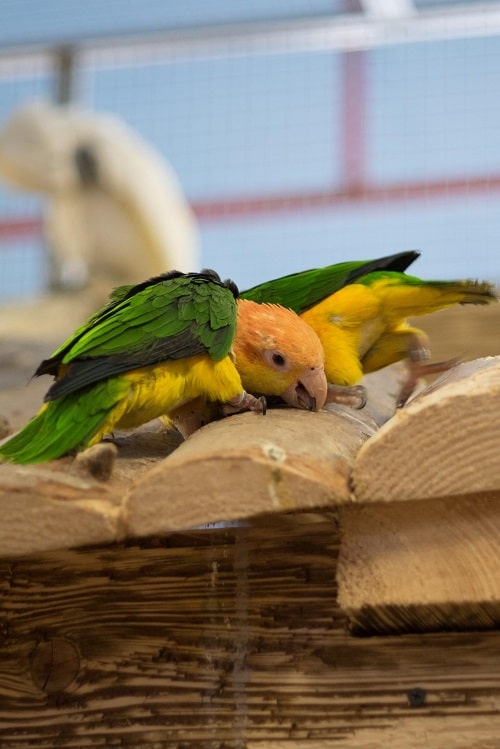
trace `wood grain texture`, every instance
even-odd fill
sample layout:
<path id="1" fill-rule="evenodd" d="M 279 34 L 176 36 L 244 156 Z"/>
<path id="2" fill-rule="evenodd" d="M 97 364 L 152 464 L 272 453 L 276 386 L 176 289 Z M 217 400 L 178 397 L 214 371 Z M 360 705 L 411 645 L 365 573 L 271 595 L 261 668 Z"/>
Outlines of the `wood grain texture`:
<path id="1" fill-rule="evenodd" d="M 495 729 L 500 734 L 500 722 L 498 718 L 482 716 L 462 718 L 458 715 L 440 717 L 439 723 L 434 721 L 430 730 L 428 721 L 417 714 L 413 717 L 406 717 L 399 719 L 397 725 L 381 729 L 361 728 L 345 735 L 341 738 L 304 740 L 268 741 L 251 741 L 246 745 L 246 749 L 498 749 L 499 743 L 494 734 Z"/>
<path id="2" fill-rule="evenodd" d="M 265 515 L 250 524 L 232 528 L 199 530 L 118 545 L 47 553 L 0 563 L 1 624 L 0 629 L 0 746 L 10 749 L 37 747 L 138 747 L 152 749 L 233 749 L 349 747 L 465 747 L 494 747 L 500 732 L 500 632 L 354 638 L 347 632 L 345 619 L 337 604 L 335 576 L 340 537 L 334 512 Z M 44 669 L 53 656 L 52 680 L 43 682 Z M 414 743 L 402 743 L 406 731 Z M 61 655 L 60 642 L 68 644 Z"/>
<path id="3" fill-rule="evenodd" d="M 266 416 L 248 412 L 209 424 L 194 434 L 132 487 L 124 502 L 125 523 L 132 533 L 140 535 L 185 528 L 205 523 L 246 518 L 262 512 L 276 512 L 344 504 L 352 501 L 351 472 L 360 448 L 395 411 L 397 399 L 406 370 L 399 364 L 364 379 L 368 397 L 366 408 L 359 410 L 332 404 L 317 413 L 288 408 L 268 410 Z"/>
<path id="4" fill-rule="evenodd" d="M 45 464 L 25 465 L 0 464 L 0 556 L 16 556 L 50 549 L 69 548 L 85 544 L 112 542 L 124 538 L 129 531 L 123 514 L 123 500 L 129 488 L 170 453 L 180 442 L 180 436 L 162 429 L 156 421 L 126 436 L 122 433 L 116 435 L 118 453 L 110 480 L 106 481 L 96 477 L 94 468 L 88 468 L 89 456 L 82 452 L 76 459 L 68 457 Z M 95 453 L 95 447 L 88 452 Z"/>
<path id="5" fill-rule="evenodd" d="M 392 632 L 443 631 L 450 629 L 486 629 L 500 626 L 500 491 L 420 501 L 356 505 L 339 509 L 342 537 L 337 576 L 339 587 L 338 602 L 348 617 L 351 630 L 364 634 Z"/>
<path id="6" fill-rule="evenodd" d="M 353 488 L 358 502 L 385 502 L 451 496 L 500 489 L 500 462 L 498 455 L 500 434 L 500 357 L 490 357 L 463 364 L 450 371 L 401 410 L 359 451 L 352 475 Z"/>
<path id="7" fill-rule="evenodd" d="M 386 424 L 359 451 L 352 474 L 356 502 L 339 510 L 342 533 L 342 544 L 338 568 L 339 602 L 346 614 L 352 631 L 366 634 L 375 633 L 484 629 L 500 626 L 500 462 L 498 458 L 500 439 L 500 420 L 497 415 L 500 404 L 500 356 L 462 364 L 446 373 L 427 388 Z"/>
<path id="8" fill-rule="evenodd" d="M 92 479 L 61 471 L 54 471 L 47 467 L 0 465 L 1 478 L 0 495 L 0 511 L 2 519 L 0 526 L 0 554 L 4 556 L 21 554 L 58 546 L 64 548 L 85 543 L 113 541 L 121 534 L 119 511 L 114 493 L 106 486 Z"/>
<path id="9" fill-rule="evenodd" d="M 280 511 L 345 503 L 351 500 L 350 477 L 352 466 L 361 444 L 376 431 L 376 426 L 368 414 L 356 412 L 344 407 L 336 407 L 335 411 L 314 413 L 292 409 L 271 410 L 265 416 L 247 413 L 209 424 L 194 434 L 165 461 L 154 468 L 128 494 L 124 504 L 127 525 L 136 535 L 147 535 L 162 530 L 186 528 L 203 523 L 245 518 L 260 512 Z"/>

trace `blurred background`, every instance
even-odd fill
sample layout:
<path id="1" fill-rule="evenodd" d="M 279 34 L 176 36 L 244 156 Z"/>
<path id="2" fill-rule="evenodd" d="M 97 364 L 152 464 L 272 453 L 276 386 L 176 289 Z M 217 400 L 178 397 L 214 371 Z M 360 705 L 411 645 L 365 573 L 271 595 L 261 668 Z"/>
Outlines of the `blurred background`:
<path id="1" fill-rule="evenodd" d="M 0 127 L 24 103 L 35 100 L 76 105 L 86 111 L 113 114 L 129 126 L 171 164 L 199 229 L 200 266 L 214 267 L 244 288 L 274 276 L 349 259 L 366 259 L 407 249 L 419 249 L 423 254 L 411 271 L 428 278 L 478 277 L 500 282 L 500 2 L 436 0 L 183 0 L 175 3 L 162 0 L 3 0 L 0 33 Z M 33 297 L 48 288 L 50 245 L 41 227 L 46 195 L 0 181 L 0 305 Z"/>

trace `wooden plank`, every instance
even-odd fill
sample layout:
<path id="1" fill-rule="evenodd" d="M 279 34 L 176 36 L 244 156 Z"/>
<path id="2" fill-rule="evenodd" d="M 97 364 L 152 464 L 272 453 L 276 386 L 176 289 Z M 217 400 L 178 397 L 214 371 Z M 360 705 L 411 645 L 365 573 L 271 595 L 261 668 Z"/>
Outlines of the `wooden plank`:
<path id="1" fill-rule="evenodd" d="M 351 471 L 360 447 L 375 434 L 379 426 L 394 414 L 398 395 L 406 371 L 404 365 L 389 368 L 364 379 L 368 395 L 367 405 L 362 411 L 334 404 L 316 413 L 287 408 L 269 410 L 265 417 L 254 413 L 244 413 L 206 426 L 194 434 L 164 461 L 151 469 L 128 493 L 123 507 L 128 528 L 136 535 L 144 535 L 224 520 L 242 519 L 264 512 L 277 512 L 343 504 L 352 502 Z"/>
<path id="2" fill-rule="evenodd" d="M 160 533 L 216 521 L 241 519 L 264 511 L 279 511 L 351 501 L 350 471 L 359 448 L 377 429 L 377 425 L 393 413 L 402 369 L 396 368 L 371 378 L 370 392 L 373 403 L 361 411 L 334 405 L 318 413 L 288 409 L 269 410 L 267 415 L 244 413 L 207 425 L 184 442 L 177 432 L 159 427 L 157 420 L 133 432 L 116 434 L 117 458 L 111 466 L 114 455 L 107 455 L 106 472 L 96 456 L 110 454 L 102 446 L 82 453 L 75 459 L 69 457 L 43 465 L 23 466 L 0 464 L 0 554 L 13 556 L 53 549 L 120 540 L 125 537 Z M 97 480 L 109 475 L 112 470 L 108 481 Z"/>
<path id="3" fill-rule="evenodd" d="M 494 628 L 500 626 L 500 491 L 408 502 L 370 503 L 339 508 L 342 538 L 337 574 L 339 603 L 348 617 L 351 630 L 361 634 Z"/>
<path id="4" fill-rule="evenodd" d="M 402 717 L 395 726 L 383 730 L 377 729 L 361 728 L 340 738 L 303 740 L 269 741 L 249 741 L 245 749 L 398 749 L 497 749 L 498 741 L 492 737 L 494 730 L 500 733 L 500 721 L 497 717 L 478 716 L 472 719 L 468 717 L 462 720 L 460 715 L 448 716 L 441 716 L 439 724 L 435 721 L 430 731 L 427 719 L 423 720 L 418 710 L 414 717 Z"/>
<path id="5" fill-rule="evenodd" d="M 364 633 L 486 628 L 500 626 L 500 461 L 497 456 L 500 433 L 500 356 L 463 364 L 446 373 L 392 418 L 359 451 L 352 474 L 356 503 L 340 509 L 343 538 L 338 570 L 339 600 L 354 631 Z"/>
<path id="6" fill-rule="evenodd" d="M 375 437 L 360 449 L 352 474 L 353 487 L 358 502 L 387 502 L 459 495 L 500 489 L 500 461 L 497 456 L 500 439 L 500 357 L 496 356 L 464 363 L 447 372 L 435 383 L 420 394 L 378 431 Z"/>
<path id="7" fill-rule="evenodd" d="M 194 434 L 165 461 L 152 468 L 126 497 L 124 508 L 128 527 L 137 535 L 153 534 L 159 530 L 186 528 L 205 523 L 246 518 L 260 512 L 274 512 L 351 502 L 350 474 L 357 452 L 364 441 L 376 431 L 376 425 L 368 414 L 339 407 L 334 411 L 314 413 L 292 409 L 271 410 L 265 416 L 247 413 L 209 424 Z"/>
<path id="8" fill-rule="evenodd" d="M 415 747 L 464 747 L 468 735 L 471 747 L 494 747 L 500 732 L 500 632 L 467 633 L 361 638 L 350 636 L 334 595 L 339 536 L 335 512 L 266 515 L 244 526 L 192 531 L 118 545 L 52 552 L 1 562 L 0 691 L 0 746 L 9 748 L 123 746 L 156 749 L 275 747 L 408 747 L 401 741 L 406 727 Z"/>

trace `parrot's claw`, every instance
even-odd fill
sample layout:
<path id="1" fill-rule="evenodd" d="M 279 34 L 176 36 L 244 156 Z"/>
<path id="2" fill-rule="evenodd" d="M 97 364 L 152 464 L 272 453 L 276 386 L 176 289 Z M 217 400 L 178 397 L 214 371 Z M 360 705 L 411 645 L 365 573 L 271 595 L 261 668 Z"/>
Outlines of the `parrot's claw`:
<path id="1" fill-rule="evenodd" d="M 444 372 L 457 365 L 460 360 L 459 357 L 433 363 L 429 362 L 424 363 L 412 357 L 407 360 L 408 370 L 408 374 L 402 386 L 397 403 L 398 408 L 404 406 L 408 399 L 413 393 L 420 378 Z"/>
<path id="2" fill-rule="evenodd" d="M 261 397 L 257 398 L 257 403 L 255 408 L 251 409 L 261 413 L 263 415 L 265 415 L 267 411 L 267 404 L 265 396 L 259 396 Z"/>
<path id="3" fill-rule="evenodd" d="M 355 409 L 362 409 L 366 404 L 367 396 L 367 392 L 365 387 L 361 385 L 349 386 L 340 386 L 329 383 L 328 386 L 327 403 L 337 403 L 347 405 Z"/>
<path id="4" fill-rule="evenodd" d="M 223 411 L 224 415 L 231 415 L 246 410 L 254 411 L 265 415 L 267 408 L 266 400 L 264 396 L 256 397 L 244 391 L 227 402 L 223 406 Z"/>

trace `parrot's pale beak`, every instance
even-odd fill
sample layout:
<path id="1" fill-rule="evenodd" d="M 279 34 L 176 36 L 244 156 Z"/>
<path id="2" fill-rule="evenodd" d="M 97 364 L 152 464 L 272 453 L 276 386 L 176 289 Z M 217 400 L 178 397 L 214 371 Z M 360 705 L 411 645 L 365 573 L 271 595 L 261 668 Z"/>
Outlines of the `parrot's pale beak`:
<path id="1" fill-rule="evenodd" d="M 315 367 L 304 371 L 299 380 L 296 381 L 281 394 L 281 398 L 288 404 L 294 407 L 314 411 L 320 410 L 324 405 L 326 401 L 328 391 L 328 387 L 324 369 L 321 367 Z"/>

